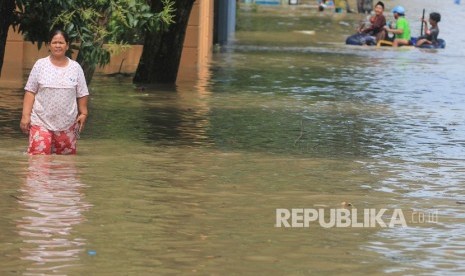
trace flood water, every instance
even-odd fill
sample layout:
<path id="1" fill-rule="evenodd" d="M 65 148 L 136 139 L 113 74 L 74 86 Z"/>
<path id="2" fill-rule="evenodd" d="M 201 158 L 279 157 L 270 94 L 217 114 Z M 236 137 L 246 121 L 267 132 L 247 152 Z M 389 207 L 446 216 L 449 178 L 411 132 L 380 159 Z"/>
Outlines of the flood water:
<path id="1" fill-rule="evenodd" d="M 321 14 L 307 8 L 288 9 L 284 12 L 271 8 L 262 13 L 243 7 L 239 10 L 238 30 L 233 43 L 216 52 L 205 76 L 195 82 L 180 83 L 175 87 L 160 86 L 136 88 L 128 78 L 96 77 L 91 86 L 90 118 L 79 142 L 77 156 L 28 156 L 24 154 L 27 141 L 19 129 L 23 89 L 0 89 L 0 275 L 163 275 L 170 274 L 229 275 L 243 274 L 250 275 L 465 275 L 465 122 L 464 35 L 462 30 L 465 7 L 439 0 L 412 0 L 405 4 L 414 34 L 418 36 L 420 25 L 418 19 L 423 9 L 442 12 L 440 36 L 448 42 L 445 50 L 432 50 L 350 47 L 342 43 L 362 16 Z M 305 227 L 276 227 L 276 209 L 323 209 L 328 222 L 331 210 L 388 210 L 382 218 L 387 224 L 394 210 L 401 210 L 407 223 L 393 227 L 323 227 L 316 221 Z M 386 1 L 388 11 L 398 2 Z M 314 35 L 295 31 L 315 31 Z"/>

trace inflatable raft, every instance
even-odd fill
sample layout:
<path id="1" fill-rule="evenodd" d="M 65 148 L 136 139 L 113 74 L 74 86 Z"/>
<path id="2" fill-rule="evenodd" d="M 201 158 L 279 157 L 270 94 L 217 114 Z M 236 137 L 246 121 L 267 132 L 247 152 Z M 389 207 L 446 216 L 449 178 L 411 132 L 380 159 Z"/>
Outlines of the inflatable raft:
<path id="1" fill-rule="evenodd" d="M 379 47 L 380 46 L 392 46 L 392 41 L 387 40 L 383 40 L 376 42 L 375 38 L 366 34 L 356 34 L 349 36 L 346 40 L 346 44 L 349 45 L 359 45 L 357 46 L 366 45 L 373 46 L 375 45 Z M 410 41 L 410 45 L 418 48 L 433 49 L 442 49 L 446 47 L 446 42 L 442 39 L 438 39 L 438 43 L 436 44 L 424 44 L 420 46 L 415 46 L 417 39 L 416 37 L 412 37 Z"/>
<path id="2" fill-rule="evenodd" d="M 424 44 L 420 46 L 418 46 L 418 48 L 435 49 L 444 49 L 446 47 L 446 43 L 445 40 L 441 39 L 437 39 L 438 43 L 436 44 Z M 411 40 L 413 46 L 416 42 L 416 37 L 414 41 L 414 39 Z"/>
<path id="3" fill-rule="evenodd" d="M 356 45 L 360 46 L 363 45 L 367 45 L 372 46 L 377 44 L 376 41 L 375 37 L 365 34 L 361 33 L 357 33 L 348 37 L 346 40 L 346 44 L 349 45 Z"/>

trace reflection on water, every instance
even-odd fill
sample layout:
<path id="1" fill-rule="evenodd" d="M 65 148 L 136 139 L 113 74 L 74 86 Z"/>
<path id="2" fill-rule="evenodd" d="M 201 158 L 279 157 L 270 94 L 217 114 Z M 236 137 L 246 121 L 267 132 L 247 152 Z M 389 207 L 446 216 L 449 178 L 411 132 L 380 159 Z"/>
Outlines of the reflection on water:
<path id="1" fill-rule="evenodd" d="M 21 254 L 21 259 L 29 262 L 24 275 L 44 275 L 60 273 L 63 268 L 79 264 L 79 256 L 84 249 L 85 240 L 76 236 L 73 230 L 75 226 L 85 221 L 83 214 L 91 205 L 84 200 L 83 190 L 85 186 L 80 181 L 73 159 L 60 159 L 54 156 L 30 156 L 26 182 L 21 186 L 18 203 L 24 214 L 17 222 L 18 233 L 22 239 Z"/>
<path id="2" fill-rule="evenodd" d="M 3 138 L 17 138 L 24 137 L 24 135 L 16 130 L 18 126 L 22 111 L 22 96 L 24 91 L 20 89 L 1 89 L 0 96 L 0 132 Z"/>

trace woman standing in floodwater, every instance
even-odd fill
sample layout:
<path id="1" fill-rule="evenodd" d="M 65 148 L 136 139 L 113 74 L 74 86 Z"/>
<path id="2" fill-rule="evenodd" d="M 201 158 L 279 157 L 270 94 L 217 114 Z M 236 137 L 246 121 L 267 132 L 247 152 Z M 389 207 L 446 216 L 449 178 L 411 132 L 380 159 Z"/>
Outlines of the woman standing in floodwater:
<path id="1" fill-rule="evenodd" d="M 87 103 L 89 94 L 83 71 L 79 64 L 65 56 L 69 46 L 69 37 L 63 30 L 54 30 L 49 37 L 49 56 L 38 60 L 33 66 L 26 85 L 23 103 L 23 109 L 20 127 L 23 132 L 29 135 L 29 144 L 27 152 L 32 155 L 41 154 L 75 154 L 77 139 L 85 124 L 88 114 Z"/>

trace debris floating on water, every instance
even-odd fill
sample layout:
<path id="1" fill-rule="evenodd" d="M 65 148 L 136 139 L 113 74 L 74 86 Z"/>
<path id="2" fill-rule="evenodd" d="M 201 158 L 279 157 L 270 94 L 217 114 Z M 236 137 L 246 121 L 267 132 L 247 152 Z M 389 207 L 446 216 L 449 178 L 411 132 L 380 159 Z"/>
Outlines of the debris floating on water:
<path id="1" fill-rule="evenodd" d="M 352 206 L 354 205 L 349 202 L 343 201 L 342 203 L 341 201 L 341 205 L 343 208 L 354 207 Z"/>
<path id="2" fill-rule="evenodd" d="M 316 34 L 314 30 L 298 30 L 293 32 L 305 34 L 308 35 L 314 35 Z"/>

